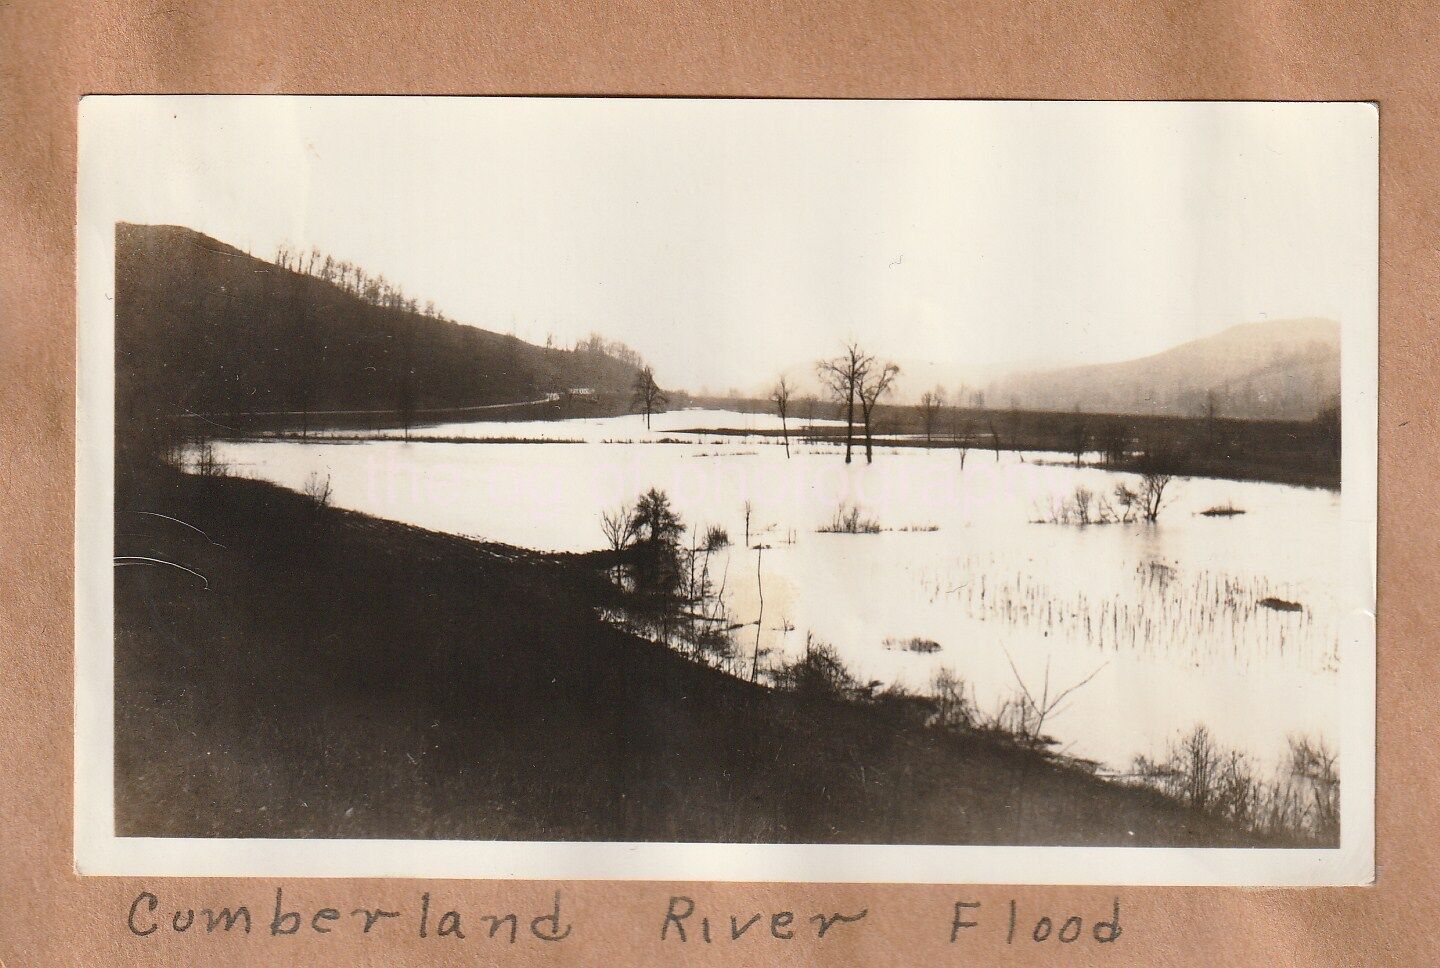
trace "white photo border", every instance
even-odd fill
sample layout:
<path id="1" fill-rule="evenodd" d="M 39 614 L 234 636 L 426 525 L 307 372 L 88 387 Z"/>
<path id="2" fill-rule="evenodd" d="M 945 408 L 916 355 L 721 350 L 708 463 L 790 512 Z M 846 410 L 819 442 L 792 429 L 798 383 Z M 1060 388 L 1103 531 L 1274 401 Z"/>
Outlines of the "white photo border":
<path id="1" fill-rule="evenodd" d="M 1348 137 L 1367 138 L 1375 159 L 1366 182 L 1352 187 L 1374 207 L 1373 234 L 1356 243 L 1374 256 L 1364 275 L 1371 316 L 1342 320 L 1342 510 L 1348 598 L 1340 632 L 1342 816 L 1338 849 L 832 845 L 154 838 L 117 837 L 114 822 L 114 599 L 113 595 L 114 269 L 115 200 L 106 179 L 106 157 L 129 104 L 195 95 L 106 95 L 84 97 L 78 105 L 75 595 L 75 867 L 83 875 L 295 877 L 407 877 L 500 879 L 824 882 L 845 883 L 1290 886 L 1365 885 L 1374 881 L 1376 652 L 1375 621 L 1378 394 L 1379 112 L 1372 103 L 1267 102 L 1257 106 L 1276 111 L 1310 110 L 1339 117 Z M 1084 102 L 1081 109 L 1121 116 L 1133 102 Z M 276 95 L 207 95 L 227 102 L 317 99 Z M 969 102 L 927 101 L 938 111 Z M 614 99 L 581 98 L 601 109 Z M 873 101 L 875 111 L 897 102 Z M 478 102 L 527 99 L 466 98 Z"/>

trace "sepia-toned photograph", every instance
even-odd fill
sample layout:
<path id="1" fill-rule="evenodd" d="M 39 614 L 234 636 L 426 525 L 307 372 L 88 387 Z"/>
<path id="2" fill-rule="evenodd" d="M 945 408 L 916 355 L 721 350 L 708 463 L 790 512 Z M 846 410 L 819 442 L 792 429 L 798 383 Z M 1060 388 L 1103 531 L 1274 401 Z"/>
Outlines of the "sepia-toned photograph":
<path id="1" fill-rule="evenodd" d="M 1375 109 L 1363 104 L 110 96 L 80 102 L 76 862 L 82 873 L 561 877 L 1055 883 L 1367 883 L 1373 872 L 1378 147 Z"/>

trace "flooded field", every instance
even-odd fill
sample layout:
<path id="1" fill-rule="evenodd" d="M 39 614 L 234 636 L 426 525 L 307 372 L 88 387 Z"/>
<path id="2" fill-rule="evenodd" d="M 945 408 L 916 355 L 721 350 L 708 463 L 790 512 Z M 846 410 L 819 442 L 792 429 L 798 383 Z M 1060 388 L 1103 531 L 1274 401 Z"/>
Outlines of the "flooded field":
<path id="1" fill-rule="evenodd" d="M 719 411 L 681 411 L 657 415 L 648 431 L 642 418 L 450 424 L 413 431 L 431 440 L 283 440 L 216 443 L 216 458 L 232 472 L 302 489 L 312 474 L 328 479 L 336 505 L 433 529 L 542 550 L 588 551 L 604 547 L 600 516 L 653 487 L 665 491 L 687 527 L 725 529 L 732 543 L 711 555 L 710 567 L 748 650 L 763 597 L 759 646 L 774 657 L 802 653 L 808 635 L 833 645 L 858 678 L 926 691 L 938 670 L 948 670 L 968 683 L 981 710 L 994 708 L 1021 689 L 1059 691 L 1092 675 L 1045 723 L 1065 751 L 1123 770 L 1136 753 L 1159 754 L 1167 740 L 1203 722 L 1219 743 L 1248 752 L 1264 765 L 1280 762 L 1289 735 L 1337 736 L 1341 502 L 1335 492 L 1268 484 L 1178 478 L 1157 523 L 1045 524 L 1053 506 L 1080 486 L 1104 496 L 1134 476 L 1071 466 L 1062 455 L 971 450 L 962 462 L 958 450 L 878 447 L 873 465 L 844 463 L 836 446 L 808 444 L 792 419 L 791 459 L 776 438 L 690 431 L 779 429 L 775 417 Z M 869 533 L 824 533 L 842 507 L 874 526 Z"/>

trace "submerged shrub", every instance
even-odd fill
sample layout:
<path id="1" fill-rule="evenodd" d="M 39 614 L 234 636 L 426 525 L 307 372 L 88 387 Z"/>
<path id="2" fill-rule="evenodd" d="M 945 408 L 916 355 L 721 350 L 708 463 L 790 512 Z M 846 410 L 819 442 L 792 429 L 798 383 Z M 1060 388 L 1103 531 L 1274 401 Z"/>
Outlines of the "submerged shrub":
<path id="1" fill-rule="evenodd" d="M 1303 606 L 1296 602 L 1272 596 L 1268 596 L 1258 600 L 1257 605 L 1266 608 L 1277 611 L 1288 612 L 1299 612 L 1303 611 Z"/>
<path id="2" fill-rule="evenodd" d="M 857 505 L 842 503 L 835 510 L 830 521 L 818 529 L 820 533 L 859 534 L 873 534 L 880 533 L 882 529 L 878 521 L 865 515 Z"/>
<path id="3" fill-rule="evenodd" d="M 939 643 L 931 639 L 915 636 L 903 639 L 891 637 L 884 639 L 884 647 L 890 650 L 901 649 L 915 653 L 928 654 L 939 652 L 942 648 Z"/>
<path id="4" fill-rule="evenodd" d="M 1141 497 L 1123 484 L 1117 485 L 1113 494 L 1114 502 L 1103 494 L 1098 494 L 1083 485 L 1077 485 L 1070 495 L 1059 498 L 1053 498 L 1043 517 L 1038 519 L 1036 523 L 1046 523 L 1085 526 L 1095 524 L 1129 523 L 1135 515 L 1135 508 Z"/>

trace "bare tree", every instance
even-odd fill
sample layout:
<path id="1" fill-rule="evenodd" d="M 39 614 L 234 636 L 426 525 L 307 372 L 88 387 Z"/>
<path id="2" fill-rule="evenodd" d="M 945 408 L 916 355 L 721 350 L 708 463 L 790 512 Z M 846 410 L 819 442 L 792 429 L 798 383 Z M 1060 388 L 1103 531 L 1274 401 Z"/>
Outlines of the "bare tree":
<path id="1" fill-rule="evenodd" d="M 840 356 L 818 362 L 816 368 L 817 375 L 833 399 L 844 407 L 846 427 L 845 463 L 851 463 L 855 420 L 855 405 L 861 386 L 870 370 L 875 364 L 874 357 L 865 352 L 855 341 L 847 342 Z"/>
<path id="2" fill-rule="evenodd" d="M 1217 441 L 1217 430 L 1219 406 L 1217 390 L 1211 389 L 1206 394 L 1204 413 L 1204 446 L 1206 455 L 1210 456 L 1214 454 Z"/>
<path id="3" fill-rule="evenodd" d="M 771 398 L 782 424 L 782 434 L 787 460 L 790 456 L 787 419 L 792 389 L 786 377 L 782 375 L 775 385 L 771 392 Z"/>
<path id="4" fill-rule="evenodd" d="M 1074 457 L 1074 463 L 1076 467 L 1080 466 L 1089 441 L 1089 430 L 1077 406 L 1074 421 L 1070 429 L 1069 440 L 1069 448 Z"/>
<path id="5" fill-rule="evenodd" d="M 1128 523 L 1132 520 L 1134 513 L 1140 502 L 1140 495 L 1122 481 L 1116 484 L 1113 492 L 1116 503 L 1120 509 L 1120 515 L 1119 520 L 1123 523 Z"/>
<path id="6" fill-rule="evenodd" d="M 941 387 L 937 386 L 934 390 L 923 393 L 920 399 L 920 411 L 924 435 L 926 439 L 927 447 L 931 445 L 939 416 L 946 403 L 945 392 Z"/>
<path id="7" fill-rule="evenodd" d="M 639 533 L 639 523 L 634 514 L 634 509 L 628 505 L 622 504 L 614 510 L 602 512 L 601 528 L 610 549 L 615 555 L 614 579 L 618 585 L 623 575 L 621 557 L 622 553 L 634 543 Z"/>
<path id="8" fill-rule="evenodd" d="M 651 367 L 645 366 L 638 373 L 633 383 L 632 410 L 640 410 L 645 414 L 646 428 L 650 428 L 652 414 L 662 409 L 669 401 L 668 396 L 663 392 L 655 381 Z"/>
<path id="9" fill-rule="evenodd" d="M 1165 447 L 1151 445 L 1142 454 L 1137 466 L 1141 476 L 1141 484 L 1138 499 L 1141 514 L 1146 521 L 1154 523 L 1164 507 L 1166 490 L 1173 480 L 1174 458 Z"/>
<path id="10" fill-rule="evenodd" d="M 1173 479 L 1171 474 L 1155 471 L 1147 471 L 1142 474 L 1142 479 L 1140 495 L 1143 514 L 1146 521 L 1155 523 L 1164 505 L 1164 493 Z"/>
<path id="11" fill-rule="evenodd" d="M 988 426 L 995 458 L 997 462 L 1000 460 L 1002 445 L 1001 439 L 993 416 L 988 418 Z"/>
<path id="12" fill-rule="evenodd" d="M 961 411 L 958 406 L 951 409 L 949 414 L 950 430 L 952 441 L 959 453 L 961 470 L 963 471 L 969 448 L 970 422 L 961 419 Z M 963 389 L 960 396 L 963 397 Z"/>
<path id="13" fill-rule="evenodd" d="M 857 389 L 857 395 L 860 400 L 864 425 L 867 464 L 873 462 L 873 448 L 872 419 L 877 405 L 882 397 L 891 390 L 900 370 L 897 364 L 889 362 L 870 367 L 862 376 Z"/>
<path id="14" fill-rule="evenodd" d="M 1064 700 L 1094 679 L 1108 664 L 1108 659 L 1086 677 L 1051 695 L 1050 662 L 1047 658 L 1042 688 L 1038 690 L 1038 698 L 1025 683 L 1007 650 L 1005 655 L 1021 692 L 1021 697 L 1014 719 L 1014 730 L 1020 738 L 1033 745 L 1039 745 L 1044 739 L 1043 731 L 1046 721 L 1058 713 Z"/>

